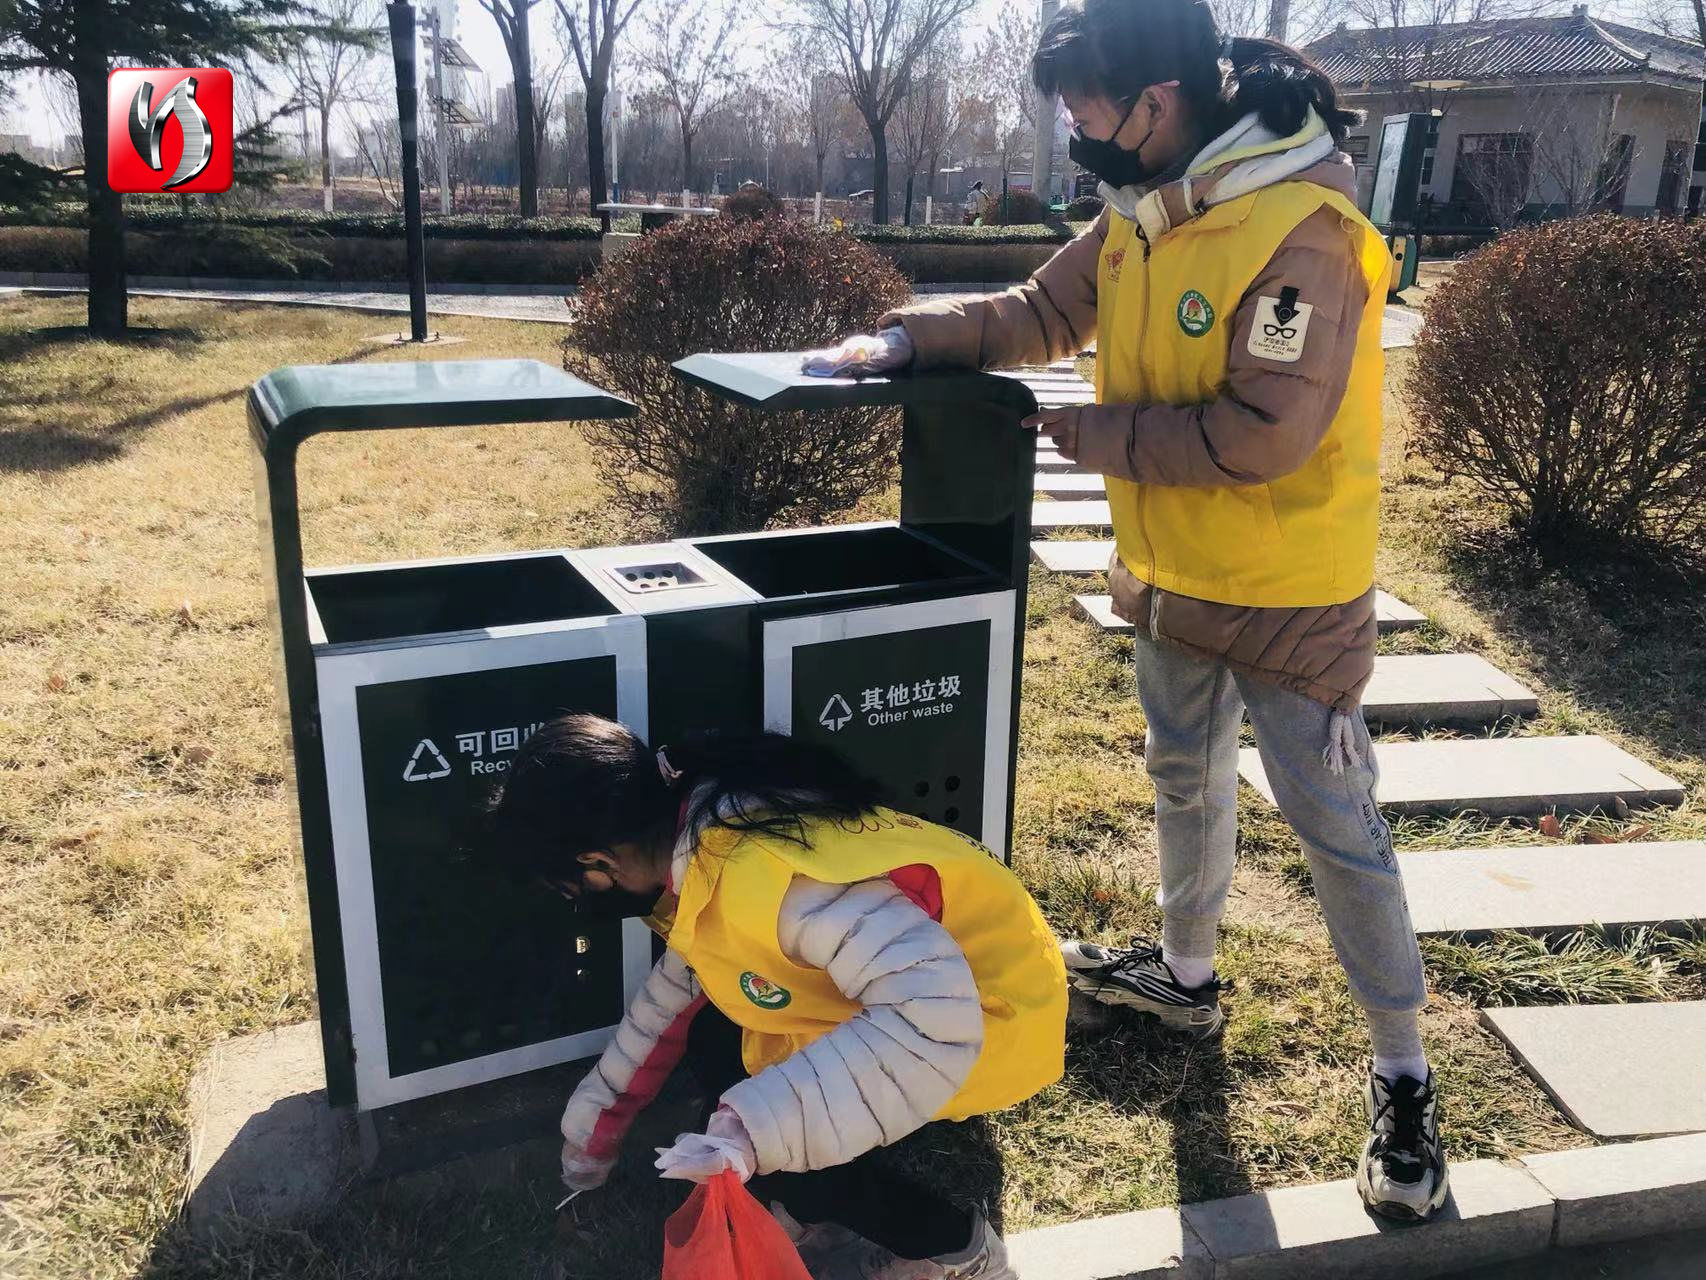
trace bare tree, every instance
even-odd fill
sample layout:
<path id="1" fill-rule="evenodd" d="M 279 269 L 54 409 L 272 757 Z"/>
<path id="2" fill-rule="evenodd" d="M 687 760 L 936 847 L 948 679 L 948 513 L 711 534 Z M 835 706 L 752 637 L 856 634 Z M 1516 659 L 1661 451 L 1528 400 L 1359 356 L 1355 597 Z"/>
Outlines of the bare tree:
<path id="1" fill-rule="evenodd" d="M 583 82 L 587 141 L 589 205 L 593 211 L 608 200 L 608 171 L 605 154 L 605 115 L 616 43 L 644 0 L 555 0 L 556 8 Z M 602 219 L 608 227 L 607 214 Z"/>
<path id="2" fill-rule="evenodd" d="M 889 216 L 889 175 L 887 128 L 909 86 L 916 64 L 939 39 L 974 7 L 976 0 L 792 0 L 792 28 L 813 34 L 834 50 L 849 96 L 865 122 L 872 141 L 874 166 L 873 222 L 885 223 Z"/>
<path id="3" fill-rule="evenodd" d="M 729 44 L 739 12 L 735 6 L 714 0 L 658 0 L 644 22 L 647 37 L 636 60 L 659 83 L 676 116 L 682 154 L 681 185 L 684 191 L 692 188 L 693 143 L 707 112 L 714 107 L 732 72 L 732 51 Z"/>
<path id="4" fill-rule="evenodd" d="M 540 0 L 479 0 L 480 5 L 494 18 L 504 42 L 513 78 L 519 210 L 522 217 L 536 216 L 538 212 L 537 139 L 535 119 L 530 28 L 530 11 Z"/>
<path id="5" fill-rule="evenodd" d="M 320 178 L 323 210 L 333 212 L 335 183 L 330 144 L 332 113 L 344 106 L 379 42 L 386 22 L 377 0 L 321 0 L 317 24 L 292 43 L 281 59 L 281 68 L 298 103 L 317 112 L 319 120 Z"/>
<path id="6" fill-rule="evenodd" d="M 909 91 L 902 99 L 894 120 L 899 132 L 900 156 L 905 176 L 903 221 L 911 226 L 916 176 L 922 171 L 926 178 L 925 195 L 933 195 L 936 162 L 949 137 L 957 130 L 960 118 L 961 94 L 955 67 L 960 49 L 954 33 L 946 33 L 919 63 Z"/>
<path id="7" fill-rule="evenodd" d="M 817 32 L 793 30 L 768 70 L 766 79 L 778 88 L 781 109 L 779 120 L 783 134 L 798 140 L 810 154 L 814 168 L 814 191 L 820 199 L 824 189 L 825 168 L 828 155 L 850 137 L 857 122 L 834 60 L 834 55 Z"/>

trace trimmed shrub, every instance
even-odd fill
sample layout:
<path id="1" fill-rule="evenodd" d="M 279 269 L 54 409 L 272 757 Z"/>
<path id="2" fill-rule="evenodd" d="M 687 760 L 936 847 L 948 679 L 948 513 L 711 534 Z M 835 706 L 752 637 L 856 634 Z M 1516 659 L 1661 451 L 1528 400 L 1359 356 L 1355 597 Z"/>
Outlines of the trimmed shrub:
<path id="1" fill-rule="evenodd" d="M 851 506 L 892 479 L 899 436 L 898 416 L 891 410 L 758 414 L 690 386 L 671 373 L 671 362 L 701 351 L 786 351 L 824 346 L 871 327 L 882 313 L 909 300 L 909 283 L 883 256 L 848 236 L 796 220 L 720 218 L 679 222 L 644 237 L 623 256 L 601 265 L 580 291 L 578 317 L 565 345 L 565 368 L 638 403 L 637 417 L 591 423 L 587 431 L 599 449 L 601 472 L 620 506 L 642 530 L 668 537 L 760 530 L 778 521 L 813 522 Z"/>
<path id="2" fill-rule="evenodd" d="M 1082 195 L 1074 198 L 1065 205 L 1065 216 L 1068 221 L 1079 222 L 1092 221 L 1100 215 L 1105 205 L 1101 197 L 1096 195 Z"/>
<path id="3" fill-rule="evenodd" d="M 1031 225 L 1044 223 L 1048 216 L 1048 211 L 1038 196 L 1029 191 L 1010 189 L 1005 198 L 1005 213 L 1003 209 L 1003 197 L 999 194 L 993 194 L 986 207 L 983 217 L 985 225 Z"/>
<path id="4" fill-rule="evenodd" d="M 724 216 L 749 220 L 778 215 L 783 212 L 781 203 L 769 190 L 755 184 L 742 187 L 724 200 L 720 212 Z"/>
<path id="5" fill-rule="evenodd" d="M 1430 300 L 1405 387 L 1416 417 L 1409 446 L 1449 475 L 1468 479 L 1509 511 L 1514 522 L 1542 546 L 1560 548 L 1610 540 L 1656 544 L 1674 551 L 1701 551 L 1706 531 L 1706 307 L 1706 223 L 1596 215 L 1510 232 L 1464 259 Z"/>

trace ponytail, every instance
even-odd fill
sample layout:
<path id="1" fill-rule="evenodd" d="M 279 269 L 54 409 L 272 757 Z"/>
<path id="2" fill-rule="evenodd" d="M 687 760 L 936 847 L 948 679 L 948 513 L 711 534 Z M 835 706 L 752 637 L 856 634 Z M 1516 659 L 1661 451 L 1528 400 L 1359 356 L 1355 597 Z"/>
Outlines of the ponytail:
<path id="1" fill-rule="evenodd" d="M 624 725 L 592 714 L 570 714 L 545 723 L 522 744 L 487 812 L 484 842 L 491 858 L 518 879 L 578 884 L 583 870 L 577 859 L 583 852 L 612 850 L 618 844 L 670 838 L 686 807 L 697 830 L 713 825 L 806 843 L 805 820 L 819 815 L 853 820 L 882 802 L 881 787 L 854 770 L 831 748 L 774 734 L 700 734 L 656 752 Z"/>
<path id="2" fill-rule="evenodd" d="M 1326 73 L 1302 52 L 1281 42 L 1254 37 L 1223 39 L 1207 0 L 1077 0 L 1064 4 L 1042 33 L 1031 66 L 1033 84 L 1046 96 L 1068 93 L 1103 97 L 1122 103 L 1134 101 L 1149 86 L 1173 80 L 1209 140 L 1253 112 L 1269 130 L 1283 137 L 1301 130 L 1311 107 L 1321 117 L 1336 143 L 1342 143 L 1347 129 L 1361 120 L 1361 113 L 1340 107 L 1334 85 Z"/>
<path id="3" fill-rule="evenodd" d="M 806 845 L 805 820 L 814 816 L 854 820 L 883 801 L 881 785 L 855 771 L 840 754 L 827 746 L 771 733 L 740 735 L 713 732 L 689 737 L 658 754 L 678 774 L 674 786 L 691 800 L 690 822 L 740 831 L 755 831 Z"/>
<path id="4" fill-rule="evenodd" d="M 1343 143 L 1347 129 L 1361 123 L 1363 113 L 1339 106 L 1335 86 L 1322 69 L 1298 49 L 1277 41 L 1255 37 L 1235 37 L 1225 43 L 1230 67 L 1228 112 L 1233 119 L 1256 113 L 1265 127 L 1284 138 L 1302 129 L 1308 110 L 1313 108 L 1328 128 L 1335 143 Z"/>

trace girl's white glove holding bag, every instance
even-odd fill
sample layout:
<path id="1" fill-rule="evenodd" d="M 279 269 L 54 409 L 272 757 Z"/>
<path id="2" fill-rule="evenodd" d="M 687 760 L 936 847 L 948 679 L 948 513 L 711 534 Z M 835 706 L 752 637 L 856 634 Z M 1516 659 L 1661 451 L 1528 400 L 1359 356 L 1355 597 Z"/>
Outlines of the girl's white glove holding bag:
<path id="1" fill-rule="evenodd" d="M 659 1156 L 655 1166 L 664 1178 L 677 1178 L 701 1183 L 726 1170 L 732 1170 L 743 1184 L 756 1172 L 757 1158 L 752 1141 L 739 1117 L 729 1107 L 721 1107 L 712 1115 L 705 1134 L 692 1133 L 680 1135 L 672 1148 L 658 1148 Z"/>
<path id="2" fill-rule="evenodd" d="M 913 344 L 904 327 L 893 326 L 875 335 L 852 335 L 834 347 L 807 353 L 802 361 L 802 369 L 807 375 L 824 377 L 874 375 L 892 372 L 911 364 L 914 352 Z"/>

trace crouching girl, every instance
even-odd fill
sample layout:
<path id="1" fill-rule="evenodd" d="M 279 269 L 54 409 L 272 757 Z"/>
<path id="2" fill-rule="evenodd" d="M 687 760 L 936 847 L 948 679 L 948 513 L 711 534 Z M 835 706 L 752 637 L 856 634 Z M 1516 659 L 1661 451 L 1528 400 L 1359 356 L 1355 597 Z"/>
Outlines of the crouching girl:
<path id="1" fill-rule="evenodd" d="M 869 1154 L 935 1120 L 962 1120 L 1021 1102 L 1061 1075 L 1067 988 L 1059 950 L 1037 907 L 1015 877 L 982 846 L 954 831 L 881 806 L 878 790 L 827 750 L 774 735 L 705 739 L 655 753 L 619 723 L 577 714 L 544 725 L 514 759 L 495 811 L 497 847 L 518 873 L 548 883 L 590 913 L 648 917 L 668 946 L 600 1060 L 575 1091 L 562 1118 L 564 1182 L 579 1190 L 604 1183 L 628 1125 L 683 1057 L 715 1101 L 703 1133 L 683 1135 L 656 1163 L 664 1176 L 701 1180 L 731 1168 L 776 1212 L 817 1280 L 998 1280 L 1009 1276 L 1003 1244 L 980 1213 L 963 1211 L 932 1190 L 876 1167 Z"/>

